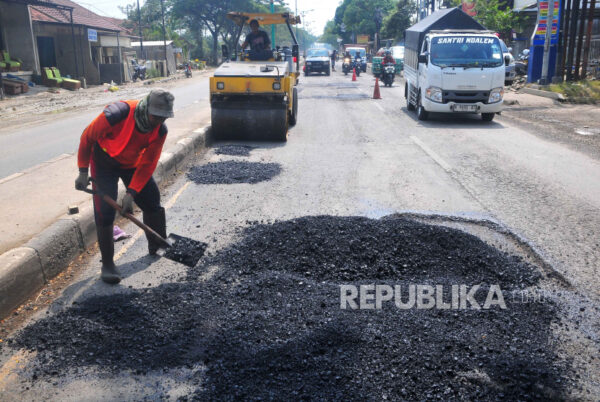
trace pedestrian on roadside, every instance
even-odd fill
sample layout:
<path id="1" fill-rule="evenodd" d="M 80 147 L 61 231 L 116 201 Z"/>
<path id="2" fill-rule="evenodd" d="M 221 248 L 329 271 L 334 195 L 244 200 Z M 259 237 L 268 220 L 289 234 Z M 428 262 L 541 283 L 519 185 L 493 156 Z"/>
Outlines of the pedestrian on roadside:
<path id="1" fill-rule="evenodd" d="M 337 59 L 337 50 L 334 49 L 331 54 L 331 63 L 332 71 L 336 71 L 335 68 L 335 63 Z"/>
<path id="2" fill-rule="evenodd" d="M 133 213 L 134 202 L 143 210 L 143 221 L 160 235 L 166 238 L 166 222 L 165 211 L 160 202 L 160 193 L 157 185 L 152 176 L 158 162 L 167 134 L 166 119 L 174 116 L 173 111 L 174 96 L 170 92 L 160 89 L 154 89 L 143 99 L 116 102 L 105 107 L 104 111 L 88 125 L 81 136 L 78 154 L 79 175 L 75 182 L 75 189 L 82 190 L 88 186 L 88 166 L 93 180 L 93 189 L 99 188 L 110 197 L 116 200 L 118 193 L 118 180 L 122 180 L 127 190 L 121 203 L 122 214 Z M 116 211 L 97 195 L 93 195 L 93 202 L 97 236 L 102 259 L 101 278 L 105 283 L 116 284 L 120 282 L 121 275 L 114 263 L 113 223 Z M 154 255 L 159 247 L 156 240 L 147 235 L 149 255 Z"/>

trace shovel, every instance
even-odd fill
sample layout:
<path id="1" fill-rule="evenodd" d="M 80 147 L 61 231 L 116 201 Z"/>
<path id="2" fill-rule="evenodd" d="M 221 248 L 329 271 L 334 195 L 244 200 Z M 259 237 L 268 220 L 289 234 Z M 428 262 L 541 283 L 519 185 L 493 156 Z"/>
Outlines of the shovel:
<path id="1" fill-rule="evenodd" d="M 143 230 L 148 235 L 156 240 L 159 245 L 158 255 L 162 256 L 190 267 L 194 267 L 203 255 L 207 247 L 206 243 L 201 242 L 182 236 L 171 233 L 167 239 L 164 238 L 151 228 L 129 213 L 122 214 L 122 207 L 109 196 L 101 191 L 101 190 L 96 184 L 96 190 L 88 188 L 81 190 L 87 193 L 97 195 L 110 206 Z M 94 182 L 94 178 L 90 178 L 90 182 Z"/>

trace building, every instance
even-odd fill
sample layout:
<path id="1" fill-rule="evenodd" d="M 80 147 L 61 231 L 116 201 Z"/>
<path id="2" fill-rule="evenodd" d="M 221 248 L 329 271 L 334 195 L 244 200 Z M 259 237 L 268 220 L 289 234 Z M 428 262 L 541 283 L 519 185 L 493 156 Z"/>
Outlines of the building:
<path id="1" fill-rule="evenodd" d="M 146 60 L 165 61 L 165 49 L 163 41 L 144 41 L 143 44 L 144 55 L 142 55 L 141 46 L 140 42 L 132 42 L 131 45 L 133 49 L 135 49 L 138 59 Z M 169 74 L 174 74 L 176 70 L 175 53 L 174 55 L 175 50 L 173 47 L 173 41 L 167 40 L 166 42 L 167 46 L 166 53 L 167 57 L 168 69 Z M 167 75 L 165 71 L 159 71 L 163 77 Z M 161 66 L 160 62 L 158 65 Z"/>
<path id="2" fill-rule="evenodd" d="M 70 0 L 52 0 L 52 3 L 71 8 L 73 23 L 70 22 L 70 14 L 64 10 L 46 6 L 36 3 L 29 6 L 35 42 L 35 49 L 39 57 L 39 68 L 56 66 L 63 75 L 68 74 L 73 77 L 84 78 L 88 84 L 99 84 L 112 81 L 120 83 L 126 80 L 128 68 L 122 57 L 123 49 L 131 49 L 131 36 L 127 31 L 111 19 L 100 16 Z"/>

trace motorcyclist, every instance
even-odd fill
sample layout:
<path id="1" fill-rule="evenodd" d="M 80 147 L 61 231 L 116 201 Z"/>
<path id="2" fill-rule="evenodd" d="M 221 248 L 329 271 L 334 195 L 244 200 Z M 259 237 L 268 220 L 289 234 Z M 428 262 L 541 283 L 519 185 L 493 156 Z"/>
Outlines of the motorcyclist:
<path id="1" fill-rule="evenodd" d="M 383 66 L 384 65 L 390 63 L 395 65 L 396 63 L 391 53 L 391 51 L 387 50 L 382 61 Z"/>

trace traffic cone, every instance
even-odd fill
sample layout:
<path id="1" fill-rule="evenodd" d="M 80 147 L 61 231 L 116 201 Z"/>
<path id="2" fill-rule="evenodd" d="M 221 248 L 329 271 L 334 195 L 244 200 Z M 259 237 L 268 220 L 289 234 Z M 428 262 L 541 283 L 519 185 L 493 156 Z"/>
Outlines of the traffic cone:
<path id="1" fill-rule="evenodd" d="M 352 81 L 357 81 L 356 71 L 354 67 L 353 70 Z"/>
<path id="2" fill-rule="evenodd" d="M 380 93 L 379 82 L 378 78 L 376 78 L 376 82 L 374 90 L 373 99 L 382 99 Z"/>

